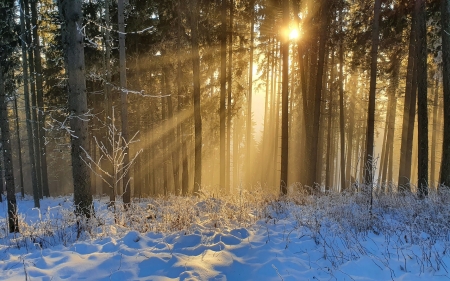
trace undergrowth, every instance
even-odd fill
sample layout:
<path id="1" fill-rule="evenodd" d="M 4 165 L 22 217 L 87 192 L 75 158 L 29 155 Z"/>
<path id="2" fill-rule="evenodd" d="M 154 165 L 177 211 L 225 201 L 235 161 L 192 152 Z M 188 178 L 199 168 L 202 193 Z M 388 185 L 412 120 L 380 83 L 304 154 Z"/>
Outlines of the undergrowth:
<path id="1" fill-rule="evenodd" d="M 58 245 L 67 246 L 79 240 L 99 239 L 112 236 L 121 237 L 130 231 L 164 233 L 182 232 L 186 234 L 206 229 L 218 231 L 240 227 L 253 228 L 263 223 L 276 225 L 278 221 L 288 220 L 294 223 L 286 238 L 286 249 L 296 233 L 298 237 L 309 236 L 323 251 L 323 259 L 329 261 L 332 268 L 336 268 L 347 262 L 365 256 L 370 256 L 379 267 L 389 267 L 389 259 L 404 260 L 404 270 L 408 271 L 408 265 L 412 261 L 422 270 L 448 270 L 443 257 L 448 255 L 450 247 L 450 192 L 444 190 L 439 191 L 432 190 L 427 198 L 419 199 L 414 193 L 373 193 L 373 204 L 370 206 L 369 194 L 362 192 L 314 194 L 309 195 L 300 191 L 293 191 L 287 196 L 279 198 L 258 188 L 250 190 L 240 190 L 238 194 L 229 194 L 215 195 L 202 191 L 199 196 L 185 197 L 172 196 L 153 198 L 135 199 L 126 209 L 120 200 L 114 203 L 114 207 L 108 207 L 107 197 L 94 199 L 94 214 L 89 220 L 75 216 L 74 207 L 69 203 L 42 210 L 33 210 L 39 214 L 33 219 L 27 218 L 19 208 L 20 234 L 7 234 L 6 217 L 0 217 L 0 248 L 45 248 Z M 374 251 L 364 243 L 375 236 L 384 236 L 382 255 L 376 255 Z"/>

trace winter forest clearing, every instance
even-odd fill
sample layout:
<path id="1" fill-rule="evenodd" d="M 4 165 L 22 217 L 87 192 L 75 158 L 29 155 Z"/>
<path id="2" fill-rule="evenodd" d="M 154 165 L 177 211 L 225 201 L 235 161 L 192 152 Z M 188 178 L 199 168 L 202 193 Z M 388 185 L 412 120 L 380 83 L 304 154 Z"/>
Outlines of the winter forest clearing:
<path id="1" fill-rule="evenodd" d="M 327 280 L 448 279 L 450 151 L 450 0 L 433 1 L 385 0 L 116 0 L 1 0 L 0 5 L 0 266 L 6 279 L 132 279 Z"/>

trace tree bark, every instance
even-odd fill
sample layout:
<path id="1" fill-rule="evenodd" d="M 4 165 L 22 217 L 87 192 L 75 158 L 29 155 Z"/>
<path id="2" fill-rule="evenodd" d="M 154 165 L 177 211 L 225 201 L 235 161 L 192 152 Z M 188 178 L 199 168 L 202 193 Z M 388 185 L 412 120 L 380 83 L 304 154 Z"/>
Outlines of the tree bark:
<path id="1" fill-rule="evenodd" d="M 227 14 L 227 0 L 222 0 L 221 14 L 220 49 L 220 114 L 220 178 L 220 189 L 225 192 L 226 186 L 226 166 L 225 151 L 226 138 L 225 134 L 226 124 L 226 111 L 225 107 L 226 95 L 226 70 L 226 52 L 227 30 L 226 14 Z"/>
<path id="2" fill-rule="evenodd" d="M 33 48 L 28 48 L 28 58 L 30 91 L 31 107 L 30 106 L 31 114 L 31 119 L 30 119 L 32 130 L 33 143 L 33 147 L 32 147 L 34 156 L 33 161 L 35 164 L 35 171 L 37 178 L 37 183 L 38 197 L 42 199 L 42 183 L 41 164 L 39 148 L 39 138 L 37 126 L 38 120 L 36 108 L 37 108 L 36 99 L 36 93 L 35 64 Z M 28 0 L 23 0 L 25 8 L 25 19 L 27 34 L 27 42 L 29 46 L 32 44 L 31 19 L 29 4 Z"/>
<path id="3" fill-rule="evenodd" d="M 308 185 L 313 188 L 314 188 L 317 183 L 321 183 L 316 178 L 317 172 L 318 142 L 320 123 L 320 113 L 322 94 L 322 77 L 324 72 L 325 50 L 326 44 L 328 37 L 327 33 L 328 29 L 329 17 L 329 1 L 323 1 L 321 11 L 321 24 L 322 24 L 320 32 L 319 47 L 317 70 L 316 83 L 315 87 L 313 123 L 311 139 L 313 140 L 310 151 L 310 168 Z"/>
<path id="4" fill-rule="evenodd" d="M 373 182 L 373 165 L 374 133 L 375 109 L 376 88 L 377 70 L 378 47 L 379 43 L 379 27 L 381 4 L 381 0 L 375 0 L 374 11 L 374 15 L 372 31 L 372 40 L 370 81 L 367 126 L 366 147 L 364 163 L 366 170 L 364 179 L 365 183 L 369 189 L 370 193 Z"/>
<path id="5" fill-rule="evenodd" d="M 63 43 L 65 54 L 65 58 L 66 72 L 68 76 L 69 110 L 71 115 L 70 126 L 72 131 L 71 140 L 72 169 L 74 188 L 74 202 L 77 215 L 84 215 L 89 218 L 91 214 L 92 200 L 90 189 L 90 168 L 83 162 L 82 157 L 86 157 L 84 151 L 89 151 L 88 128 L 88 121 L 86 121 L 87 107 L 87 102 L 85 72 L 83 34 L 79 32 L 79 28 L 82 24 L 81 0 L 59 0 L 60 17 L 62 21 L 63 37 Z"/>
<path id="6" fill-rule="evenodd" d="M 335 54 L 334 50 L 332 50 L 330 79 L 329 100 L 328 112 L 327 127 L 327 153 L 326 166 L 325 189 L 326 191 L 330 191 L 332 179 L 331 162 L 333 161 L 332 156 L 331 143 L 332 137 L 331 139 L 332 133 L 332 117 L 333 99 L 333 95 L 334 87 L 333 86 L 335 78 L 334 63 L 335 65 Z"/>
<path id="7" fill-rule="evenodd" d="M 417 96 L 418 100 L 418 187 L 419 197 L 424 197 L 428 195 L 428 120 L 427 97 L 427 55 L 426 8 L 425 0 L 416 0 L 416 7 L 418 15 L 417 18 L 418 30 L 417 43 L 418 49 L 417 53 L 418 57 L 417 61 L 418 73 L 417 72 L 418 84 L 418 92 Z"/>
<path id="8" fill-rule="evenodd" d="M 246 175 L 247 183 L 250 184 L 251 182 L 251 164 L 252 154 L 251 156 L 252 149 L 251 145 L 252 137 L 252 106 L 253 84 L 253 72 L 254 40 L 254 36 L 255 18 L 254 9 L 255 1 L 251 0 L 250 3 L 250 22 L 251 20 L 250 29 L 250 41 L 249 60 L 250 58 L 249 67 L 248 94 L 247 101 L 247 120 L 246 127 L 247 131 L 246 138 L 246 148 L 247 152 L 246 157 Z"/>
<path id="9" fill-rule="evenodd" d="M 200 98 L 201 100 L 200 85 L 200 64 L 199 49 L 198 26 L 199 7 L 198 0 L 192 0 L 192 9 L 191 13 L 192 19 L 191 41 L 192 45 L 192 53 L 193 75 L 193 92 L 194 114 L 195 142 L 195 163 L 194 186 L 194 193 L 197 194 L 201 186 L 202 180 L 202 130 L 201 107 Z"/>
<path id="10" fill-rule="evenodd" d="M 282 99 L 282 118 L 281 143 L 281 163 L 280 186 L 280 195 L 287 195 L 288 175 L 288 131 L 288 115 L 289 95 L 288 91 L 289 87 L 289 36 L 285 36 L 285 37 L 282 43 L 281 51 L 282 55 Z M 285 28 L 289 26 L 289 0 L 283 0 L 283 14 L 284 24 Z"/>
<path id="11" fill-rule="evenodd" d="M 125 143 L 129 143 L 128 122 L 128 102 L 127 98 L 128 94 L 127 86 L 126 65 L 125 35 L 124 12 L 124 0 L 118 0 L 118 18 L 119 40 L 119 59 L 120 77 L 121 99 L 121 115 L 122 133 L 122 137 Z M 130 174 L 132 170 L 131 169 L 123 175 L 123 189 L 124 187 L 123 202 L 125 204 L 129 204 L 131 201 L 131 195 Z M 125 148 L 123 160 L 123 167 L 129 166 L 129 146 L 126 146 Z"/>
<path id="12" fill-rule="evenodd" d="M 37 12 L 37 0 L 31 0 L 31 11 L 32 15 L 31 19 L 33 34 L 33 45 L 35 65 L 36 77 L 36 96 L 37 106 L 35 109 L 37 112 L 37 120 L 38 134 L 39 138 L 37 142 L 38 146 L 38 150 L 40 162 L 41 175 L 42 179 L 42 188 L 43 196 L 50 197 L 48 178 L 47 167 L 47 162 L 46 158 L 47 156 L 45 143 L 45 114 L 43 96 L 43 78 L 41 58 L 40 47 L 40 38 L 38 33 Z"/>
<path id="13" fill-rule="evenodd" d="M 3 64 L 6 58 L 2 57 L 0 64 L 0 119 L 1 141 L 4 160 L 5 172 L 5 176 L 7 196 L 8 213 L 8 217 L 9 233 L 19 232 L 19 229 L 17 213 L 17 207 L 15 193 L 15 188 L 13 170 L 12 153 L 11 140 L 10 127 L 8 115 L 8 109 L 6 97 L 7 93 L 5 87 L 6 82 L 5 67 L 1 64 Z"/>
<path id="14" fill-rule="evenodd" d="M 415 111 L 413 115 L 411 113 L 415 108 L 416 90 L 413 85 L 415 82 L 414 75 L 415 77 L 416 61 L 416 48 L 415 44 L 416 38 L 416 15 L 413 11 L 412 18 L 410 35 L 409 48 L 407 69 L 406 84 L 404 106 L 403 114 L 402 131 L 400 154 L 398 186 L 400 190 L 411 190 L 409 183 L 410 179 L 410 172 L 411 162 L 407 161 L 409 152 L 407 147 L 411 147 L 412 141 L 409 139 L 410 133 L 414 128 L 414 120 L 410 120 L 411 117 L 415 119 Z M 410 128 L 410 124 L 412 124 L 412 128 Z"/>
<path id="15" fill-rule="evenodd" d="M 34 143 L 31 112 L 30 111 L 30 101 L 28 68 L 27 46 L 29 42 L 26 34 L 25 21 L 25 13 L 24 15 L 25 7 L 24 0 L 20 0 L 20 17 L 22 48 L 22 67 L 23 71 L 24 91 L 25 110 L 27 134 L 28 145 L 29 159 L 31 167 L 30 171 L 31 175 L 31 182 L 33 194 L 35 208 L 40 208 L 39 187 L 37 180 L 36 168 L 35 166 Z"/>
<path id="16" fill-rule="evenodd" d="M 343 38 L 340 39 L 339 46 L 339 86 L 339 92 L 340 98 L 339 102 L 340 112 L 340 166 L 340 180 L 341 190 L 345 189 L 346 180 L 345 167 L 346 169 L 345 160 L 345 124 L 344 115 L 345 117 L 344 110 L 344 82 L 343 67 L 344 63 L 343 42 Z M 342 15 L 340 15 L 341 21 L 342 23 Z"/>
<path id="17" fill-rule="evenodd" d="M 105 59 L 104 90 L 105 94 L 104 98 L 105 104 L 105 141 L 104 143 L 107 151 L 112 153 L 112 145 L 109 140 L 109 125 L 115 125 L 110 123 L 114 120 L 114 116 L 112 116 L 112 106 L 111 83 L 111 68 L 110 64 L 111 54 L 110 26 L 110 0 L 105 0 L 105 23 L 106 27 L 104 31 L 105 33 L 104 37 L 105 51 Z M 114 186 L 112 178 L 108 178 L 109 182 L 109 185 L 104 185 L 108 190 L 103 191 L 109 193 L 110 199 L 110 203 L 115 202 L 116 198 L 116 190 L 107 186 Z M 104 161 L 105 166 L 104 168 L 109 174 L 113 175 L 113 165 L 109 160 Z"/>
<path id="18" fill-rule="evenodd" d="M 441 0 L 441 4 L 442 40 L 443 80 L 444 111 L 444 120 L 443 147 L 441 164 L 440 171 L 440 184 L 446 187 L 450 187 L 450 0 Z"/>
<path id="19" fill-rule="evenodd" d="M 228 58 L 228 72 L 227 83 L 228 87 L 227 104 L 227 136 L 226 148 L 227 152 L 225 162 L 226 160 L 226 166 L 225 183 L 228 191 L 232 191 L 232 186 L 230 182 L 231 164 L 231 130 L 232 122 L 231 124 L 232 118 L 232 81 L 233 73 L 232 75 L 233 63 L 233 34 L 234 30 L 233 26 L 234 20 L 234 0 L 230 0 L 229 6 L 230 14 L 230 24 L 228 33 L 229 35 Z"/>

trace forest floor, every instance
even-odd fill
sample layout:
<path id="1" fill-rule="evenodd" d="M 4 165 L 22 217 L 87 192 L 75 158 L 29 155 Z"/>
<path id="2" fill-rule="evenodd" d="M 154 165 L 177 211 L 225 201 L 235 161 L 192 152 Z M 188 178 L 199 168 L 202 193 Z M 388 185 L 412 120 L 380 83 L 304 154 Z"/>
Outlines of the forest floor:
<path id="1" fill-rule="evenodd" d="M 450 280 L 450 195 L 431 193 L 428 199 L 421 200 L 410 194 L 375 195 L 371 207 L 366 193 L 307 196 L 296 194 L 282 200 L 259 191 L 240 191 L 239 195 L 216 198 L 206 194 L 199 197 L 182 198 L 173 196 L 155 199 L 142 199 L 133 203 L 126 212 L 118 201 L 115 208 L 107 206 L 107 197 L 94 199 L 95 217 L 87 222 L 73 216 L 73 204 L 70 196 L 43 199 L 40 210 L 34 208 L 31 196 L 18 200 L 21 234 L 8 234 L 6 224 L 6 202 L 0 203 L 0 280 L 294 280 Z"/>

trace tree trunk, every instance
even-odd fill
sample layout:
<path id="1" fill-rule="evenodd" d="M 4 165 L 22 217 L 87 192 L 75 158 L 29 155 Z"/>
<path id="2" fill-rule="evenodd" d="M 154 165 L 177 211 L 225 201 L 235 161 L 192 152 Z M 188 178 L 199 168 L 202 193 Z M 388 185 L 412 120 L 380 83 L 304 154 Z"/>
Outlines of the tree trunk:
<path id="1" fill-rule="evenodd" d="M 247 152 L 246 157 L 246 175 L 247 183 L 251 185 L 251 164 L 252 154 L 251 156 L 252 149 L 251 145 L 252 137 L 252 106 L 253 84 L 253 67 L 254 45 L 254 28 L 255 24 L 254 5 L 254 0 L 251 0 L 250 3 L 251 12 L 250 13 L 250 19 L 251 23 L 250 28 L 250 41 L 249 60 L 250 58 L 249 67 L 248 94 L 247 101 L 247 120 L 246 127 L 247 131 L 246 138 L 246 148 Z"/>
<path id="2" fill-rule="evenodd" d="M 31 11 L 32 15 L 31 20 L 33 28 L 33 44 L 35 64 L 36 78 L 36 94 L 37 108 L 34 109 L 37 111 L 37 126 L 39 131 L 38 134 L 39 138 L 38 142 L 38 150 L 40 161 L 40 165 L 42 180 L 42 188 L 43 196 L 50 197 L 48 178 L 47 167 L 46 155 L 47 157 L 46 149 L 44 141 L 45 141 L 45 116 L 43 96 L 43 77 L 41 60 L 40 45 L 40 40 L 38 32 L 37 13 L 37 0 L 31 0 Z"/>
<path id="3" fill-rule="evenodd" d="M 88 128 L 88 121 L 86 121 L 87 107 L 84 55 L 84 49 L 83 34 L 79 32 L 79 28 L 82 24 L 81 0 L 59 0 L 60 16 L 62 21 L 63 37 L 63 44 L 65 53 L 66 67 L 66 72 L 68 76 L 69 106 L 69 111 L 73 117 L 70 120 L 70 127 L 72 131 L 71 140 L 72 169 L 74 188 L 74 202 L 77 214 L 91 217 L 92 197 L 90 191 L 90 168 L 83 162 L 82 157 L 86 157 L 84 151 L 89 151 Z"/>
<path id="4" fill-rule="evenodd" d="M 378 181 L 382 188 L 383 187 L 385 178 L 386 178 L 387 165 L 387 160 L 389 152 L 388 151 L 390 146 L 387 142 L 389 126 L 389 120 L 391 117 L 390 112 L 391 111 L 387 110 L 386 115 L 386 120 L 385 124 L 383 140 L 380 164 Z M 388 109 L 391 102 L 391 97 L 389 97 L 388 100 Z"/>
<path id="5" fill-rule="evenodd" d="M 329 16 L 329 1 L 323 1 L 322 3 L 321 14 L 322 24 L 320 32 L 319 51 L 318 58 L 316 82 L 315 89 L 315 95 L 312 133 L 311 137 L 312 141 L 313 139 L 310 151 L 310 168 L 308 185 L 314 188 L 315 184 L 319 183 L 316 178 L 317 172 L 318 143 L 320 123 L 320 113 L 322 94 L 322 77 L 324 72 L 325 50 L 326 44 L 328 37 L 327 33 L 328 29 Z"/>
<path id="6" fill-rule="evenodd" d="M 373 181 L 373 166 L 374 132 L 375 110 L 376 87 L 377 71 L 378 46 L 379 44 L 379 27 L 381 4 L 381 0 L 375 0 L 373 25 L 372 34 L 371 66 L 369 97 L 368 113 L 367 124 L 367 128 L 366 147 L 364 163 L 366 170 L 364 179 L 366 184 L 369 189 L 369 192 L 371 192 Z"/>
<path id="7" fill-rule="evenodd" d="M 168 143 L 167 145 L 168 138 L 165 132 L 163 131 L 161 132 L 162 154 L 163 178 L 163 184 L 164 196 L 166 196 L 169 194 L 168 189 L 168 180 L 167 159 L 167 149 Z M 167 124 L 166 109 L 167 104 L 166 101 L 167 97 L 163 97 L 162 99 L 161 97 L 161 124 Z M 162 84 L 165 85 L 167 81 L 163 78 L 164 80 Z M 161 91 L 164 92 L 164 89 Z M 168 94 L 166 91 L 166 95 Z"/>
<path id="8" fill-rule="evenodd" d="M 443 147 L 441 164 L 440 175 L 440 184 L 447 187 L 450 187 L 450 0 L 441 0 L 441 4 L 442 40 L 443 80 L 444 111 Z"/>
<path id="9" fill-rule="evenodd" d="M 124 142 L 128 144 L 129 140 L 128 125 L 128 103 L 127 99 L 128 93 L 127 87 L 126 66 L 125 34 L 124 13 L 124 0 L 118 0 L 118 18 L 119 40 L 119 59 L 120 77 L 121 99 L 121 113 L 122 135 Z M 123 189 L 124 187 L 123 202 L 125 204 L 129 204 L 131 201 L 131 193 L 130 178 L 131 168 L 128 172 L 122 171 L 125 172 L 123 179 Z M 125 148 L 123 160 L 123 167 L 129 166 L 129 146 L 126 146 Z"/>
<path id="10" fill-rule="evenodd" d="M 343 67 L 344 63 L 343 42 L 343 38 L 340 39 L 339 46 L 339 86 L 339 92 L 340 98 L 339 102 L 340 112 L 340 166 L 340 180 L 341 190 L 345 189 L 346 180 L 345 167 L 346 169 L 345 160 L 345 124 L 344 115 L 345 117 L 344 110 L 344 80 Z M 341 21 L 342 23 L 342 15 L 340 15 Z"/>
<path id="11" fill-rule="evenodd" d="M 1 140 L 3 155 L 4 159 L 5 173 L 6 186 L 8 207 L 8 217 L 9 233 L 19 232 L 18 220 L 17 213 L 17 207 L 15 193 L 15 188 L 13 170 L 12 154 L 11 139 L 10 128 L 8 116 L 8 109 L 6 97 L 7 93 L 5 87 L 6 79 L 5 70 L 2 64 L 6 58 L 2 58 L 0 62 L 0 118 Z"/>
<path id="12" fill-rule="evenodd" d="M 405 96 L 404 105 L 402 127 L 402 132 L 400 154 L 399 174 L 398 183 L 399 190 L 411 190 L 409 183 L 410 179 L 410 173 L 406 172 L 411 168 L 411 162 L 407 160 L 409 154 L 408 149 L 413 141 L 409 139 L 410 131 L 413 132 L 413 128 L 410 128 L 410 124 L 414 124 L 414 120 L 410 120 L 410 118 L 415 116 L 415 111 L 413 115 L 411 113 L 415 108 L 416 90 L 413 85 L 416 81 L 414 80 L 416 65 L 416 48 L 415 44 L 416 38 L 416 15 L 413 11 L 411 26 L 408 58 L 406 82 Z"/>
<path id="13" fill-rule="evenodd" d="M 408 182 L 407 189 L 405 190 L 411 191 L 411 186 L 410 181 L 412 181 L 412 175 L 411 171 L 412 167 L 411 162 L 412 164 L 413 149 L 415 136 L 415 125 L 417 101 L 417 63 L 415 63 L 413 73 L 412 93 L 411 95 L 409 115 L 408 119 L 409 121 L 407 135 L 406 151 L 405 162 L 406 163 L 405 170 L 405 176 L 407 176 Z"/>
<path id="14" fill-rule="evenodd" d="M 348 189 L 353 183 L 351 175 L 352 166 L 355 164 L 352 158 L 353 150 L 353 141 L 355 138 L 354 134 L 355 122 L 355 103 L 354 99 L 355 95 L 356 85 L 354 80 L 355 76 L 353 74 L 350 80 L 350 87 L 351 95 L 349 98 L 349 103 L 350 103 L 348 113 L 349 118 L 347 136 L 347 141 L 346 172 L 346 181 L 347 181 L 346 185 Z"/>
<path id="15" fill-rule="evenodd" d="M 24 0 L 20 0 L 20 21 L 21 29 L 22 51 L 22 63 L 24 87 L 24 93 L 25 109 L 26 119 L 27 137 L 28 143 L 29 159 L 31 167 L 31 183 L 33 192 L 34 204 L 34 208 L 40 208 L 39 188 L 37 180 L 36 170 L 35 163 L 34 146 L 34 142 L 32 124 L 32 119 L 30 110 L 29 91 L 28 61 L 27 54 L 27 46 L 26 41 L 28 44 L 28 39 L 26 35 L 25 24 L 25 19 L 24 10 L 25 12 Z"/>
<path id="16" fill-rule="evenodd" d="M 327 127 L 327 153 L 326 166 L 325 189 L 327 191 L 329 191 L 331 187 L 331 180 L 332 176 L 331 172 L 331 162 L 333 161 L 332 157 L 331 148 L 332 124 L 332 118 L 333 98 L 333 94 L 334 88 L 333 86 L 335 78 L 335 73 L 334 69 L 335 65 L 335 53 L 332 49 L 331 60 L 332 58 L 331 65 L 330 79 L 329 100 L 328 112 Z"/>
<path id="17" fill-rule="evenodd" d="M 23 178 L 24 178 L 23 174 L 22 153 L 22 148 L 20 134 L 20 128 L 19 124 L 20 122 L 18 113 L 17 98 L 14 98 L 14 108 L 15 124 L 17 140 L 18 150 L 18 155 L 19 169 L 20 175 L 19 173 L 20 181 L 20 185 L 21 195 L 22 199 L 23 199 L 25 195 L 24 190 L 24 182 Z"/>
<path id="18" fill-rule="evenodd" d="M 226 148 L 227 152 L 225 162 L 226 160 L 226 166 L 225 183 L 227 190 L 231 192 L 233 186 L 230 184 L 231 162 L 231 138 L 232 104 L 232 80 L 233 72 L 232 74 L 233 60 L 233 35 L 234 27 L 233 29 L 234 17 L 234 0 L 230 0 L 229 6 L 230 12 L 230 24 L 228 33 L 229 35 L 228 60 L 228 73 L 227 82 L 228 86 L 227 105 L 227 136 Z"/>
<path id="19" fill-rule="evenodd" d="M 201 186 L 202 176 L 202 130 L 201 109 L 200 98 L 201 100 L 200 89 L 200 65 L 199 48 L 198 27 L 198 23 L 199 9 L 198 0 L 192 0 L 192 29 L 191 33 L 193 74 L 193 91 L 194 113 L 195 141 L 195 163 L 194 186 L 194 193 L 197 194 Z"/>
<path id="20" fill-rule="evenodd" d="M 389 110 L 389 123 L 387 139 L 387 145 L 390 145 L 389 149 L 387 175 L 386 180 L 388 185 L 391 186 L 393 183 L 393 166 L 394 160 L 393 156 L 394 148 L 394 142 L 396 118 L 397 104 L 397 92 L 399 79 L 400 63 L 400 58 L 397 56 L 391 60 L 393 65 L 393 71 L 391 79 L 391 84 L 392 86 L 390 91 L 391 93 L 391 98 Z"/>
<path id="21" fill-rule="evenodd" d="M 225 186 L 226 178 L 226 173 L 225 144 L 226 138 L 225 134 L 226 118 L 226 111 L 225 107 L 226 95 L 226 55 L 227 28 L 226 16 L 227 10 L 227 0 L 222 0 L 221 14 L 220 49 L 220 113 L 219 111 L 220 117 L 220 188 L 223 192 L 227 187 Z"/>
<path id="22" fill-rule="evenodd" d="M 35 63 L 33 49 L 28 47 L 28 62 L 30 78 L 29 80 L 30 86 L 31 110 L 31 119 L 30 119 L 32 130 L 33 143 L 33 147 L 32 147 L 34 156 L 33 161 L 35 164 L 35 171 L 37 178 L 37 183 L 38 197 L 42 199 L 42 183 L 41 164 L 39 148 L 39 137 L 37 127 L 38 120 L 36 108 L 37 108 L 36 100 L 35 69 Z M 30 21 L 31 15 L 30 14 L 28 0 L 24 0 L 25 12 L 25 19 L 27 34 L 27 42 L 29 46 L 32 44 L 31 19 Z"/>
<path id="23" fill-rule="evenodd" d="M 104 77 L 105 81 L 104 86 L 104 90 L 105 94 L 104 98 L 105 106 L 105 125 L 106 123 L 105 131 L 105 139 L 104 144 L 108 152 L 112 154 L 112 145 L 109 140 L 109 126 L 115 118 L 112 115 L 112 106 L 111 83 L 111 71 L 110 60 L 111 56 L 110 31 L 110 13 L 109 9 L 110 5 L 110 0 L 105 0 L 105 23 L 106 27 L 104 32 L 105 32 L 104 42 L 105 46 L 105 72 Z M 112 178 L 108 178 L 109 182 L 109 185 L 103 185 L 109 190 L 104 190 L 105 193 L 109 193 L 110 197 L 110 203 L 115 202 L 116 198 L 115 198 L 117 190 L 108 186 L 113 186 Z M 104 170 L 112 175 L 113 173 L 113 165 L 109 160 L 104 161 L 105 165 Z"/>
<path id="24" fill-rule="evenodd" d="M 437 160 L 436 157 L 437 135 L 437 124 L 439 121 L 438 117 L 439 99 L 439 79 L 435 78 L 434 94 L 433 109 L 433 119 L 432 136 L 431 147 L 431 151 L 430 178 L 430 186 L 434 186 L 437 187 L 436 180 L 436 164 Z"/>
<path id="25" fill-rule="evenodd" d="M 427 42 L 426 38 L 427 34 L 426 27 L 426 5 L 425 0 L 416 0 L 418 5 L 415 8 L 418 14 L 417 18 L 418 30 L 417 43 L 418 49 L 417 53 L 418 57 L 418 72 L 417 76 L 418 80 L 418 92 L 417 96 L 418 100 L 418 185 L 419 197 L 424 197 L 428 195 L 428 120 L 427 97 Z"/>
<path id="26" fill-rule="evenodd" d="M 281 163 L 280 186 L 280 195 L 287 195 L 288 175 L 288 131 L 288 120 L 289 116 L 288 115 L 289 95 L 288 91 L 289 85 L 289 36 L 285 36 L 284 40 L 283 40 L 281 49 L 282 57 L 282 102 L 281 135 Z M 284 25 L 287 27 L 289 24 L 289 0 L 283 0 L 283 13 Z"/>

